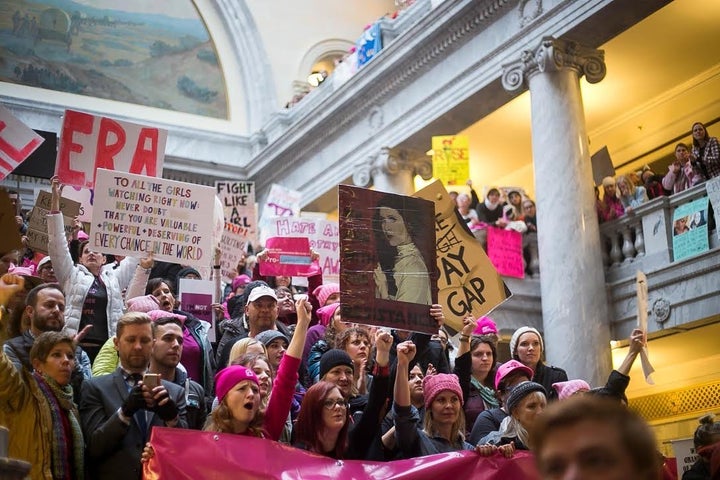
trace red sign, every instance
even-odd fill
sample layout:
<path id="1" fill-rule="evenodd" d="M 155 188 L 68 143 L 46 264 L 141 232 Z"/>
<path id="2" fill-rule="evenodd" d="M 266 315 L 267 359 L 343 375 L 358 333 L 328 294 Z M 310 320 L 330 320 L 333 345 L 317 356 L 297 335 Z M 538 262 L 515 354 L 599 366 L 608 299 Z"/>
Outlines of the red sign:
<path id="1" fill-rule="evenodd" d="M 0 180 L 4 179 L 8 175 L 40 146 L 44 140 L 41 136 L 37 134 L 18 119 L 6 108 L 0 105 Z"/>
<path id="2" fill-rule="evenodd" d="M 531 453 L 519 451 L 509 460 L 498 454 L 490 457 L 482 457 L 471 451 L 454 452 L 389 462 L 340 461 L 311 453 L 269 440 L 239 435 L 155 427 L 152 431 L 151 441 L 156 455 L 144 466 L 143 479 L 154 479 L 193 480 L 201 478 L 304 479 L 320 479 L 395 480 L 399 479 L 432 480 L 447 478 L 458 478 L 478 480 L 540 480 Z"/>
<path id="3" fill-rule="evenodd" d="M 66 109 L 64 118 L 55 172 L 65 184 L 94 189 L 95 171 L 99 168 L 160 178 L 162 171 L 167 132 L 159 128 L 149 127 Z"/>
<path id="4" fill-rule="evenodd" d="M 267 239 L 266 245 L 267 256 L 260 262 L 260 274 L 266 276 L 310 276 L 320 273 L 320 268 L 317 262 L 312 262 L 310 247 L 308 238 L 304 237 L 272 237 Z"/>
<path id="5" fill-rule="evenodd" d="M 522 234 L 513 230 L 506 230 L 492 227 L 488 227 L 487 244 L 487 250 L 488 256 L 500 275 L 502 275 L 519 278 L 524 278 L 524 270 L 522 244 Z"/>

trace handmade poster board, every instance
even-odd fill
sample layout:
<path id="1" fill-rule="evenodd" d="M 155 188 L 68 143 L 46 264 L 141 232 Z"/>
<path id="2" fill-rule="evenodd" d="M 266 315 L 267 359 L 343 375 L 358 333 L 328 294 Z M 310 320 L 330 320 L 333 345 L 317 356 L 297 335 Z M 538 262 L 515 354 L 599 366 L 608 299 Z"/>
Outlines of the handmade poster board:
<path id="1" fill-rule="evenodd" d="M 26 159 L 43 143 L 44 139 L 12 114 L 8 109 L 0 104 L 0 181 L 5 178 Z"/>

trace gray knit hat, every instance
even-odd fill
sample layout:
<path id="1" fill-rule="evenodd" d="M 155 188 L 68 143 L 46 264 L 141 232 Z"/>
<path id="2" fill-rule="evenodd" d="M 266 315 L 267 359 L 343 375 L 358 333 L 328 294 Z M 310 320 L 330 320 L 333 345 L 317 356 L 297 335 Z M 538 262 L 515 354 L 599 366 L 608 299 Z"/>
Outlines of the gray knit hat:
<path id="1" fill-rule="evenodd" d="M 506 401 L 506 405 L 508 413 L 512 413 L 513 409 L 519 405 L 523 398 L 534 392 L 542 392 L 547 398 L 547 392 L 542 385 L 531 381 L 525 381 L 515 386 L 512 390 Z"/>
<path id="2" fill-rule="evenodd" d="M 510 350 L 510 354 L 511 358 L 515 358 L 515 354 L 517 349 L 517 344 L 521 335 L 525 333 L 531 332 L 537 335 L 543 353 L 545 351 L 543 338 L 537 329 L 528 326 L 524 326 L 517 329 L 513 334 L 511 338 L 509 346 Z"/>
<path id="3" fill-rule="evenodd" d="M 266 347 L 275 340 L 279 338 L 284 340 L 289 345 L 289 339 L 281 332 L 277 330 L 267 330 L 256 334 L 255 339 L 265 345 Z"/>

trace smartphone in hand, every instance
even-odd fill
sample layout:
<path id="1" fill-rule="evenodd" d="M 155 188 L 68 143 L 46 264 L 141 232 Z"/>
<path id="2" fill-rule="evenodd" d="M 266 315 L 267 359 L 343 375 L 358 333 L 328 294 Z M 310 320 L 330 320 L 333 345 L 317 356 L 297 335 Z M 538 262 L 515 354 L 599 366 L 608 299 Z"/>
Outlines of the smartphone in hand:
<path id="1" fill-rule="evenodd" d="M 147 386 L 151 390 L 156 387 L 160 385 L 161 375 L 152 373 L 146 373 L 143 377 L 143 384 Z"/>

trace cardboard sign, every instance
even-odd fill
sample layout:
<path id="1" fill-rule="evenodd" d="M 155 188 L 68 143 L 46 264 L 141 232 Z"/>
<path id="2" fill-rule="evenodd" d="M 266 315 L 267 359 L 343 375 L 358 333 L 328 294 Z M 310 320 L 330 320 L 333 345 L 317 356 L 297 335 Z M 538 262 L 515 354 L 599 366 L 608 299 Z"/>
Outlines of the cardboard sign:
<path id="1" fill-rule="evenodd" d="M 433 160 L 432 158 L 433 170 L 433 176 L 442 181 L 446 185 L 464 185 L 470 177 L 469 164 L 469 137 L 461 135 L 454 136 L 433 136 L 432 140 Z"/>
<path id="2" fill-rule="evenodd" d="M 522 234 L 513 230 L 508 230 L 492 227 L 488 227 L 487 244 L 487 255 L 499 274 L 517 278 L 524 278 L 524 270 L 522 244 Z"/>
<path id="3" fill-rule="evenodd" d="M 246 237 L 252 243 L 257 242 L 257 213 L 255 199 L 255 186 L 254 182 L 242 181 L 215 181 L 216 194 L 223 205 L 225 222 L 234 224 L 242 228 L 241 234 Z"/>
<path id="4" fill-rule="evenodd" d="M 78 202 L 80 205 L 79 212 L 77 216 L 81 221 L 89 223 L 92 217 L 93 193 L 91 189 L 76 187 L 68 185 L 63 188 L 63 197 Z"/>
<path id="5" fill-rule="evenodd" d="M 381 192 L 344 185 L 339 185 L 339 193 L 341 254 L 340 265 L 340 279 L 343 317 L 346 321 L 428 333 L 436 332 L 437 326 L 429 315 L 429 305 L 437 301 L 437 275 L 435 253 L 434 222 L 434 208 L 432 203 L 422 199 Z"/>
<path id="6" fill-rule="evenodd" d="M 300 236 L 309 238 L 310 248 L 319 253 L 319 264 L 322 269 L 323 283 L 339 283 L 340 268 L 339 255 L 340 240 L 338 222 L 319 217 L 306 217 L 304 213 L 302 217 L 274 217 L 269 219 L 265 231 L 268 237 L 285 236 Z"/>
<path id="7" fill-rule="evenodd" d="M 317 262 L 313 265 L 308 237 L 272 237 L 267 239 L 266 246 L 267 255 L 264 260 L 259 261 L 260 274 L 264 276 L 305 276 L 316 275 L 320 270 Z"/>
<path id="8" fill-rule="evenodd" d="M 209 264 L 214 254 L 214 247 L 212 243 L 214 220 L 212 213 L 215 203 L 215 190 L 210 187 L 108 170 L 98 169 L 92 223 L 91 244 L 100 252 L 132 256 L 142 256 L 151 251 L 156 260 L 202 267 Z"/>
<path id="9" fill-rule="evenodd" d="M 66 109 L 64 117 L 55 173 L 64 184 L 94 189 L 96 170 L 101 169 L 112 170 L 159 178 L 162 174 L 163 163 L 167 134 L 165 130 Z"/>
<path id="10" fill-rule="evenodd" d="M 179 297 L 181 306 L 180 310 L 191 314 L 199 319 L 210 323 L 210 329 L 208 332 L 208 339 L 213 343 L 216 339 L 214 320 L 214 313 L 212 307 L 214 300 L 215 286 L 213 281 L 209 280 L 205 280 L 181 278 L 178 287 Z"/>
<path id="11" fill-rule="evenodd" d="M 238 264 L 242 255 L 247 251 L 248 240 L 243 234 L 244 228 L 238 225 L 226 223 L 220 241 L 221 256 L 220 261 L 222 280 L 227 283 L 231 283 L 234 276 L 231 272 Z"/>
<path id="12" fill-rule="evenodd" d="M 446 317 L 446 324 L 457 332 L 462 330 L 462 319 L 469 314 L 477 318 L 486 315 L 510 297 L 511 293 L 477 240 L 469 231 L 456 212 L 455 204 L 439 180 L 418 191 L 415 195 L 435 202 L 435 231 L 437 258 L 437 264 L 440 274 L 438 281 L 439 293 L 439 303 L 449 309 L 451 314 Z"/>
<path id="13" fill-rule="evenodd" d="M 47 215 L 50 213 L 52 193 L 42 190 L 37 193 L 35 207 L 31 210 L 28 220 L 28 230 L 26 234 L 28 246 L 33 250 L 48 254 L 48 244 Z M 81 206 L 80 204 L 63 196 L 60 201 L 60 210 L 63 215 L 64 232 L 66 236 L 71 235 L 74 218 L 79 214 Z"/>
<path id="14" fill-rule="evenodd" d="M 199 478 L 296 479 L 314 479 L 397 480 L 401 479 L 424 480 L 453 479 L 493 480 L 540 480 L 532 454 L 527 451 L 517 450 L 510 459 L 497 455 L 483 457 L 472 451 L 459 451 L 386 462 L 351 460 L 338 460 L 276 442 L 250 436 L 159 427 L 153 427 L 150 440 L 156 453 L 148 463 L 143 464 L 143 478 L 152 479 L 194 480 Z"/>
<path id="15" fill-rule="evenodd" d="M 16 218 L 16 212 L 11 202 L 9 195 L 5 189 L 0 189 L 0 229 L 3 233 L 0 237 L 0 256 L 5 254 L 13 250 L 22 249 L 22 242 Z"/>
<path id="16" fill-rule="evenodd" d="M 708 220 L 708 197 L 703 197 L 677 207 L 673 214 L 673 254 L 674 262 L 709 250 L 709 240 L 707 218 Z"/>
<path id="17" fill-rule="evenodd" d="M 600 150 L 591 156 L 591 163 L 594 183 L 598 186 L 602 185 L 602 179 L 609 176 L 611 177 L 615 177 L 615 169 L 612 163 L 607 146 L 603 146 Z"/>
<path id="18" fill-rule="evenodd" d="M 0 104 L 0 180 L 5 178 L 28 157 L 43 143 L 44 139 L 18 119 L 6 108 Z"/>

